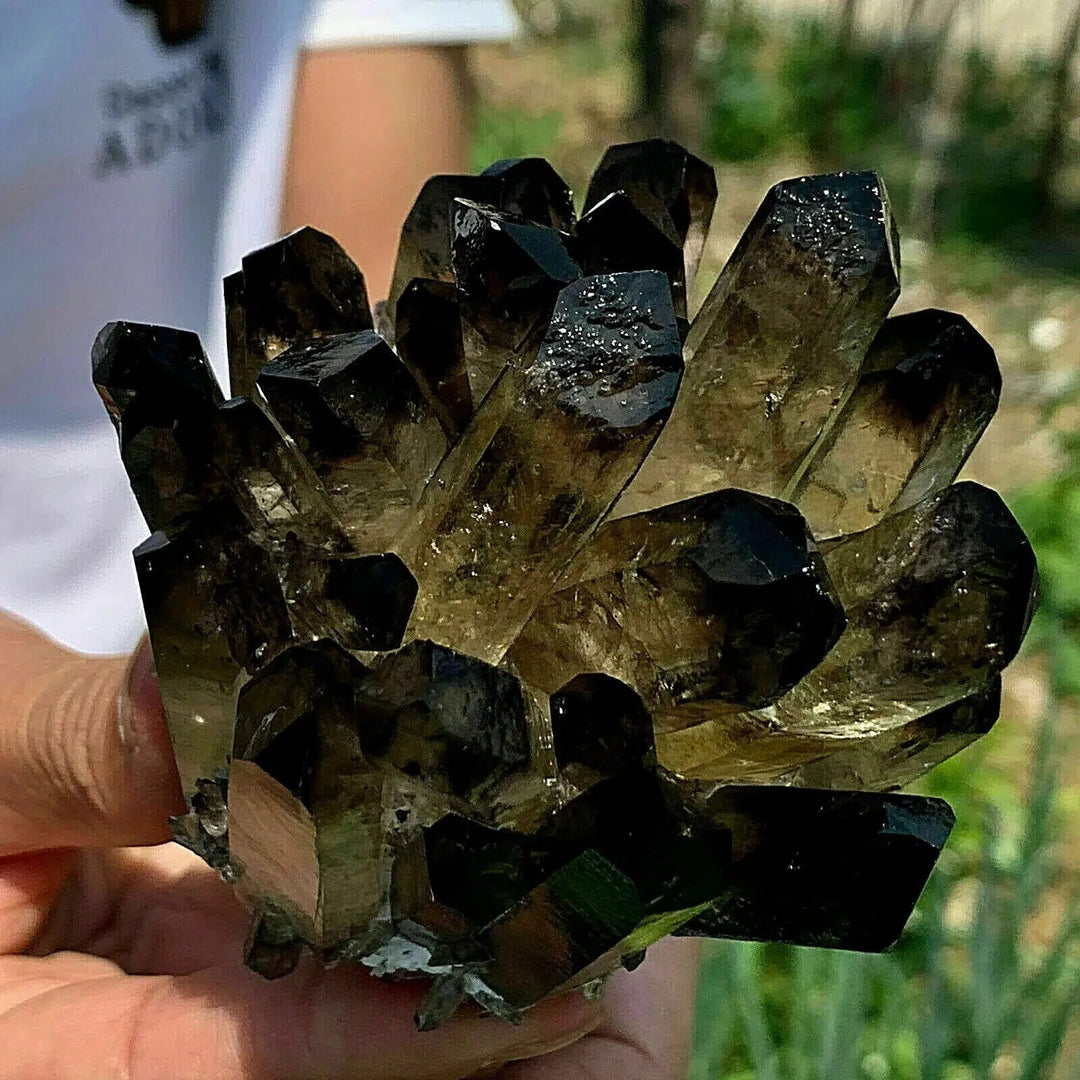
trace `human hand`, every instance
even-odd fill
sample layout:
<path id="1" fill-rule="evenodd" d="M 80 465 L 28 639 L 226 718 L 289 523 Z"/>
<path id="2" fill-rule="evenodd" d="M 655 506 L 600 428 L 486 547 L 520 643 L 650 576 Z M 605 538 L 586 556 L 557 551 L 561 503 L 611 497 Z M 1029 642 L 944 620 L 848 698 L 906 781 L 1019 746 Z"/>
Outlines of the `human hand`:
<path id="1" fill-rule="evenodd" d="M 14 617 L 0 614 L 0 1048 L 0 1078 L 207 1080 L 362 1077 L 366 1080 L 448 1080 L 485 1072 L 520 1080 L 608 1076 L 666 1078 L 665 1072 L 625 1068 L 623 1062 L 643 1055 L 634 1047 L 634 1024 L 653 1022 L 647 1001 L 628 993 L 631 982 L 615 987 L 610 1011 L 575 994 L 539 1004 L 518 1027 L 465 1010 L 436 1032 L 416 1033 L 412 1017 L 425 991 L 423 982 L 382 983 L 352 964 L 326 970 L 310 957 L 289 977 L 270 983 L 246 969 L 240 959 L 248 920 L 226 884 L 201 861 L 168 840 L 167 817 L 184 809 L 148 650 L 141 648 L 129 670 L 125 658 L 91 658 L 68 652 Z M 596 1028 L 596 1039 L 554 1072 L 497 1072 L 501 1063 L 556 1051 Z"/>
<path id="2" fill-rule="evenodd" d="M 684 1080 L 687 1072 L 699 965 L 699 943 L 693 939 L 668 938 L 651 947 L 644 962 L 632 972 L 617 972 L 599 1002 L 602 1012 L 598 1025 L 584 1037 L 560 1050 L 490 1071 L 495 1080 Z"/>

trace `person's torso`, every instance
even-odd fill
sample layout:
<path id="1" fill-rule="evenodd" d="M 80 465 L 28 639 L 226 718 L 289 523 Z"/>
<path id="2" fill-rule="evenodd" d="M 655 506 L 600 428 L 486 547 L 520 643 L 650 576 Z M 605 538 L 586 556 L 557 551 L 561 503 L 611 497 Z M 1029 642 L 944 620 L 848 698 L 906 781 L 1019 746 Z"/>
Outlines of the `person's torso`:
<path id="1" fill-rule="evenodd" d="M 303 0 L 142 0 L 14 0 L 0 16 L 0 274 L 0 433 L 75 426 L 98 420 L 101 408 L 89 380 L 89 347 L 104 322 L 122 318 L 204 330 L 213 295 L 220 210 L 234 162 L 245 152 L 245 135 L 256 125 L 271 85 L 292 62 Z M 274 231 L 281 163 L 288 97 L 271 121 L 279 129 L 266 146 L 266 191 L 246 194 L 246 231 L 259 242 Z"/>

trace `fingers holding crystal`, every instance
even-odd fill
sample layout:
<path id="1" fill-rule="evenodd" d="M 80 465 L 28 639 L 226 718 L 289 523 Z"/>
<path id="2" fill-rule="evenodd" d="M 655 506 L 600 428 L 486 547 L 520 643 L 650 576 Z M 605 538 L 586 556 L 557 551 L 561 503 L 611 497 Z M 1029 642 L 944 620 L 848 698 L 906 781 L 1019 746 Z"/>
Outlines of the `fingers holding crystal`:
<path id="1" fill-rule="evenodd" d="M 72 860 L 63 856 L 63 849 L 156 844 L 168 838 L 168 817 L 183 806 L 149 647 L 144 642 L 130 662 L 124 657 L 89 657 L 75 654 L 13 616 L 0 611 L 0 649 L 4 656 L 4 677 L 0 681 L 0 767 L 6 780 L 0 798 L 0 853 L 9 863 L 4 877 L 4 908 L 14 916 L 22 907 L 24 932 L 32 911 L 38 911 L 32 923 L 39 926 Z M 20 860 L 9 857 L 44 852 L 52 854 Z"/>

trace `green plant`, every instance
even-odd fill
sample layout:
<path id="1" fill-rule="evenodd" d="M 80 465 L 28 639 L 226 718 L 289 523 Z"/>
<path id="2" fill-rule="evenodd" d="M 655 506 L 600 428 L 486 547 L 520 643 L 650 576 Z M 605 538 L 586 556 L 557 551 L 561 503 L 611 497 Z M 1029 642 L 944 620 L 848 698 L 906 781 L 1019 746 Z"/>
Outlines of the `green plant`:
<path id="1" fill-rule="evenodd" d="M 1052 704 L 1035 737 L 1029 785 L 1018 821 L 1010 827 L 988 808 L 970 771 L 959 809 L 962 821 L 983 812 L 976 844 L 948 848 L 903 939 L 891 954 L 872 956 L 726 942 L 710 947 L 704 966 L 692 1080 L 994 1080 L 1045 1080 L 1061 1055 L 1064 1033 L 1080 1008 L 1080 900 L 1074 900 L 1040 945 L 1029 940 L 1033 921 L 1062 884 L 1057 847 L 1056 715 Z"/>
<path id="2" fill-rule="evenodd" d="M 1061 696 L 1080 697 L 1080 548 L 1080 436 L 1074 434 L 1061 440 L 1065 464 L 1054 476 L 1018 495 L 1013 501 L 1014 510 L 1039 555 L 1042 601 L 1032 629 L 1032 644 L 1043 649 L 1054 648 L 1057 659 L 1055 692 Z"/>
<path id="3" fill-rule="evenodd" d="M 1044 57 L 1009 63 L 976 48 L 961 56 L 945 47 L 952 17 L 937 28 L 913 22 L 903 34 L 844 34 L 834 21 L 805 17 L 792 25 L 766 21 L 734 3 L 712 33 L 718 45 L 706 69 L 704 148 L 714 158 L 733 161 L 757 160 L 790 148 L 807 154 L 821 170 L 874 168 L 886 177 L 901 220 L 912 218 L 938 241 L 992 245 L 1031 262 L 1053 265 L 1075 272 L 1080 266 L 1080 209 L 1059 180 L 1069 175 L 1069 142 L 1062 133 L 1076 105 L 1070 82 L 1060 80 L 1060 65 Z"/>
<path id="4" fill-rule="evenodd" d="M 838 38 L 832 26 L 817 19 L 801 20 L 783 48 L 780 70 L 788 105 L 788 126 L 812 155 L 823 163 L 848 163 L 856 155 L 863 163 L 877 159 L 882 142 L 896 137 L 894 118 L 888 107 L 886 92 L 887 58 L 882 49 Z"/>
<path id="5" fill-rule="evenodd" d="M 551 111 L 534 113 L 514 108 L 498 108 L 482 105 L 477 109 L 472 122 L 473 128 L 469 162 L 473 171 L 480 171 L 495 161 L 505 158 L 533 156 L 550 156 L 558 140 L 562 125 L 561 114 Z"/>
<path id="6" fill-rule="evenodd" d="M 719 160 L 736 161 L 756 160 L 778 151 L 786 137 L 783 92 L 774 74 L 765 63 L 762 53 L 767 37 L 761 23 L 747 12 L 737 9 L 730 14 L 725 26 L 717 32 L 722 44 L 708 64 L 705 81 L 708 87 L 703 130 L 703 143 L 706 154 Z"/>

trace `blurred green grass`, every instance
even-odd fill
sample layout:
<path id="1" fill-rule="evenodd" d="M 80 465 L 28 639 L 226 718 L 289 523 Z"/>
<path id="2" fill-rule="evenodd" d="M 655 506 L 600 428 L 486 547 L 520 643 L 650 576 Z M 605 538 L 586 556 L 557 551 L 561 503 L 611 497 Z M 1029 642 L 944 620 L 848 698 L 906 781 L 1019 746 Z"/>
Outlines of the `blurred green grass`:
<path id="1" fill-rule="evenodd" d="M 701 979 L 691 1080 L 1035 1080 L 1080 1076 L 1080 1049 L 1067 1043 L 1066 1034 L 1080 1016 L 1080 895 L 1062 853 L 1067 842 L 1059 720 L 1080 694 L 1080 438 L 1066 439 L 1063 469 L 1045 482 L 1015 494 L 1010 501 L 1041 559 L 1041 604 L 1025 650 L 1045 658 L 1048 680 L 1044 711 L 1027 753 L 1031 764 L 1022 789 L 987 764 L 985 748 L 974 746 L 933 772 L 921 789 L 950 800 L 959 823 L 900 942 L 891 952 L 877 956 L 735 942 L 709 944 Z"/>
<path id="2" fill-rule="evenodd" d="M 706 62 L 702 141 L 705 151 L 716 161 L 747 162 L 793 153 L 804 154 L 822 170 L 873 168 L 886 177 L 902 221 L 936 240 L 968 240 L 997 247 L 1008 256 L 1080 272 L 1080 214 L 1064 168 L 1048 178 L 1044 173 L 1050 106 L 1056 69 L 1049 58 L 1035 56 L 1009 65 L 973 46 L 962 52 L 946 48 L 941 32 L 842 36 L 828 19 L 803 17 L 786 23 L 770 22 L 748 4 L 713 4 L 713 46 Z"/>

